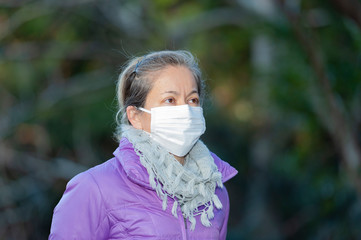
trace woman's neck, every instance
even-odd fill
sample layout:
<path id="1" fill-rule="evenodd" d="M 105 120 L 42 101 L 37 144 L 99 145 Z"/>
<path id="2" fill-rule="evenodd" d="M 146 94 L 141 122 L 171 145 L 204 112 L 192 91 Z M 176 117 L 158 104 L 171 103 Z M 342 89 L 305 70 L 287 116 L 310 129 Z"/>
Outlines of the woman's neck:
<path id="1" fill-rule="evenodd" d="M 185 161 L 185 157 L 181 157 L 174 155 L 173 155 L 178 162 L 182 165 L 184 165 Z"/>

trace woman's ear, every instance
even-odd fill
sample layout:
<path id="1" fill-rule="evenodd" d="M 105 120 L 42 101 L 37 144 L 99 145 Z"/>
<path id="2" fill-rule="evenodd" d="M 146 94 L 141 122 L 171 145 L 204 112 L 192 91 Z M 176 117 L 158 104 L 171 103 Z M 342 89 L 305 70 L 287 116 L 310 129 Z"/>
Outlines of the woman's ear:
<path id="1" fill-rule="evenodd" d="M 139 112 L 136 107 L 132 106 L 128 106 L 126 109 L 127 118 L 134 128 L 138 129 L 142 129 L 142 126 L 139 114 Z"/>

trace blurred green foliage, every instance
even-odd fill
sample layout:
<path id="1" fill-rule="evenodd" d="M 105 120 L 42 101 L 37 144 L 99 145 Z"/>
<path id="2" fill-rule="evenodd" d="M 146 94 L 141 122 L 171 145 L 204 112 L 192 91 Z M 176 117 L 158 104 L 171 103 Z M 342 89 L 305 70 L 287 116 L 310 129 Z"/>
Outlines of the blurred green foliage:
<path id="1" fill-rule="evenodd" d="M 117 107 L 115 97 L 115 84 L 122 64 L 131 56 L 144 54 L 152 50 L 175 49 L 188 49 L 198 57 L 208 84 L 208 97 L 205 105 L 207 132 L 202 138 L 212 151 L 238 169 L 239 175 L 227 183 L 231 204 L 228 239 L 361 239 L 361 179 L 360 175 L 361 103 L 361 5 L 359 0 L 238 1 L 218 0 L 214 1 L 124 0 L 96 1 L 90 0 L 56 1 L 28 0 L 24 1 L 1 1 L 0 7 L 0 239 L 43 239 L 48 237 L 53 209 L 63 193 L 67 181 L 77 173 L 111 158 L 117 144 L 113 136 Z"/>

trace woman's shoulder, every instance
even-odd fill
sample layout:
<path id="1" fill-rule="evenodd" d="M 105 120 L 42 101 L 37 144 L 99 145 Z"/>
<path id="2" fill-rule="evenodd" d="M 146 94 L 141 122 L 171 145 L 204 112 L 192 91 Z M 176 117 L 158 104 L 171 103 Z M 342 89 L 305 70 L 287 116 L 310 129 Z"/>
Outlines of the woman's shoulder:
<path id="1" fill-rule="evenodd" d="M 85 174 L 89 174 L 90 175 L 97 181 L 104 181 L 111 180 L 119 175 L 119 163 L 118 163 L 116 158 L 114 157 L 102 163 L 91 168 L 84 172 Z"/>
<path id="2" fill-rule="evenodd" d="M 116 158 L 111 158 L 105 162 L 91 168 L 78 174 L 71 178 L 67 184 L 65 193 L 70 192 L 86 192 L 93 196 L 96 195 L 100 196 L 102 198 L 112 191 L 111 187 L 114 187 L 114 182 L 120 187 L 125 184 L 122 175 L 121 170 Z"/>
<path id="3" fill-rule="evenodd" d="M 115 163 L 114 163 L 116 159 L 112 158 L 100 164 L 90 168 L 87 170 L 79 173 L 72 178 L 69 182 L 78 181 L 89 180 L 91 179 L 95 181 L 99 181 L 103 179 L 109 178 L 116 169 Z"/>

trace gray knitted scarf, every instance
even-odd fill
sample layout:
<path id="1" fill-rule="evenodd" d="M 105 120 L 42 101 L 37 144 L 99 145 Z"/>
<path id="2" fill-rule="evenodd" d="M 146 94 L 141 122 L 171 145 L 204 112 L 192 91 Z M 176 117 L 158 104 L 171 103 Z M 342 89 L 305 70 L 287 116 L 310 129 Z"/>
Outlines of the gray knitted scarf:
<path id="1" fill-rule="evenodd" d="M 209 220 L 214 218 L 214 207 L 218 209 L 222 209 L 222 204 L 215 193 L 216 187 L 223 188 L 222 180 L 222 176 L 214 162 L 214 160 L 206 146 L 199 140 L 185 157 L 185 164 L 181 165 L 175 158 L 156 142 L 150 138 L 150 134 L 142 130 L 138 130 L 131 126 L 122 124 L 122 136 L 126 138 L 132 143 L 136 153 L 140 158 L 141 164 L 146 168 L 149 175 L 149 181 L 151 186 L 162 200 L 162 208 L 166 211 L 168 196 L 174 200 L 171 213 L 178 219 L 177 212 L 178 205 L 180 206 L 183 216 L 189 220 L 191 224 L 191 230 L 195 230 L 196 221 L 195 216 L 200 215 L 201 223 L 207 227 L 212 226 Z"/>

